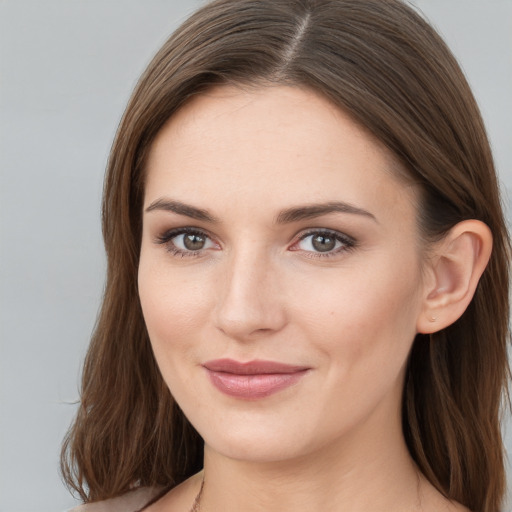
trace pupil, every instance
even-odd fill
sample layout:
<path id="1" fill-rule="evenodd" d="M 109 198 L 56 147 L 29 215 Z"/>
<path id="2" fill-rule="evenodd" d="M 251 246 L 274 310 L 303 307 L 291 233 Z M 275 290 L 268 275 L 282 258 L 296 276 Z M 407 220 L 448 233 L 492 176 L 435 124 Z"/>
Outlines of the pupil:
<path id="1" fill-rule="evenodd" d="M 332 250 L 335 246 L 336 241 L 333 237 L 325 235 L 317 235 L 312 239 L 312 244 L 315 249 L 320 252 L 327 252 Z"/>
<path id="2" fill-rule="evenodd" d="M 184 246 L 189 250 L 199 250 L 203 248 L 205 244 L 205 240 L 203 236 L 201 236 L 193 234 L 188 234 L 184 236 Z"/>

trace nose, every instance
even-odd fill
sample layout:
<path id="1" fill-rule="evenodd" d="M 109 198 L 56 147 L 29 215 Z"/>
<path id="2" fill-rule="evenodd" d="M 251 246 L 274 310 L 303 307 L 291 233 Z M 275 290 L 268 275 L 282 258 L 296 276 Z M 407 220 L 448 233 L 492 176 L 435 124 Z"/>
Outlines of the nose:
<path id="1" fill-rule="evenodd" d="M 217 304 L 215 315 L 216 327 L 229 337 L 242 341 L 258 338 L 263 335 L 269 335 L 282 329 L 287 322 L 284 301 L 284 294 L 280 293 L 278 271 L 269 259 L 262 254 L 244 250 L 243 254 L 234 254 L 226 264 L 226 270 L 220 287 L 221 291 Z"/>

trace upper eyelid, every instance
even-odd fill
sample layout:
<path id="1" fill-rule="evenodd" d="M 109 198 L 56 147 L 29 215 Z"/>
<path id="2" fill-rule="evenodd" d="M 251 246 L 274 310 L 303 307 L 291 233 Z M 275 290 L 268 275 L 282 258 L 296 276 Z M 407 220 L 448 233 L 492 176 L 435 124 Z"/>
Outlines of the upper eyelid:
<path id="1" fill-rule="evenodd" d="M 198 256 L 202 253 L 204 249 L 190 250 L 185 250 L 178 247 L 175 244 L 172 240 L 179 236 L 187 234 L 195 234 L 203 236 L 216 244 L 218 243 L 204 230 L 189 226 L 178 228 L 174 228 L 167 230 L 163 233 L 158 235 L 154 238 L 154 242 L 165 247 L 167 251 L 172 253 L 177 256 L 178 254 L 182 257 L 191 257 Z"/>
<path id="2" fill-rule="evenodd" d="M 190 232 L 195 232 L 203 234 L 213 239 L 218 237 L 211 234 L 207 229 L 194 226 L 183 226 L 181 227 L 171 228 L 164 231 L 159 237 L 168 236 L 177 236 L 180 234 Z M 339 235 L 345 238 L 353 238 L 345 232 L 330 228 L 318 227 L 314 227 L 312 228 L 306 228 L 301 230 L 295 234 L 292 238 L 302 237 L 317 233 L 327 233 L 335 235 Z"/>
<path id="3" fill-rule="evenodd" d="M 301 240 L 309 236 L 320 233 L 321 234 L 328 234 L 345 241 L 350 241 L 355 244 L 355 239 L 351 236 L 343 232 L 337 230 L 325 228 L 315 228 L 309 230 L 303 231 L 302 234 L 296 235 Z"/>
<path id="4" fill-rule="evenodd" d="M 204 229 L 191 226 L 186 226 L 178 228 L 172 228 L 164 231 L 160 234 L 155 235 L 156 240 L 170 239 L 180 235 L 188 233 L 199 234 L 203 235 L 213 240 L 216 239 L 208 231 Z"/>
<path id="5" fill-rule="evenodd" d="M 184 226 L 166 230 L 161 234 L 157 235 L 155 238 L 156 243 L 163 244 L 170 242 L 174 238 L 182 234 L 191 233 L 197 233 L 205 236 L 217 244 L 222 245 L 219 241 L 218 237 L 214 236 L 206 229 L 193 226 Z M 314 228 L 306 228 L 293 235 L 291 242 L 290 242 L 292 246 L 298 242 L 303 240 L 309 236 L 316 234 L 328 234 L 345 243 L 349 242 L 354 245 L 356 244 L 356 240 L 351 236 L 341 231 L 329 228 L 316 227 Z"/>

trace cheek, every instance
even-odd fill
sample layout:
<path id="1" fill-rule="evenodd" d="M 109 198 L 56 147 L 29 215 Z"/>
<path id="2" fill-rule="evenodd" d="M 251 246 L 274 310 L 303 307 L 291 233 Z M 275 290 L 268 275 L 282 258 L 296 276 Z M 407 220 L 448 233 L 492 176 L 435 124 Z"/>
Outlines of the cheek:
<path id="1" fill-rule="evenodd" d="M 141 257 L 138 279 L 140 301 L 154 356 L 163 378 L 178 403 L 187 403 L 186 398 L 190 394 L 200 394 L 201 390 L 197 388 L 197 383 L 192 377 L 190 370 L 198 364 L 198 340 L 202 337 L 201 333 L 209 310 L 204 287 L 200 282 L 196 282 L 178 272 L 169 271 L 165 263 L 148 261 Z"/>
<path id="2" fill-rule="evenodd" d="M 330 359 L 343 366 L 352 367 L 355 362 L 364 360 L 368 364 L 370 357 L 378 368 L 380 358 L 398 356 L 400 360 L 406 358 L 416 332 L 416 322 L 419 306 L 418 266 L 410 264 L 383 265 L 387 270 L 372 267 L 343 269 L 331 275 L 325 281 L 311 280 L 308 284 L 308 293 L 301 296 L 293 315 L 300 323 L 301 330 L 308 332 L 308 338 L 317 340 L 320 349 L 327 354 L 336 355 Z"/>
<path id="3" fill-rule="evenodd" d="M 324 400 L 315 399 L 315 406 L 321 409 L 320 417 L 324 418 L 326 428 L 338 429 L 339 425 L 348 425 L 361 419 L 387 397 L 398 404 L 403 383 L 404 368 L 415 336 L 416 315 L 418 304 L 418 291 L 413 277 L 415 272 L 408 273 L 410 280 L 401 279 L 397 276 L 390 276 L 383 280 L 375 274 L 357 273 L 354 268 L 350 275 L 338 283 L 331 281 L 331 286 L 311 286 L 301 305 L 304 309 L 295 311 L 294 317 L 301 320 L 296 331 L 306 338 L 319 357 L 320 365 L 325 371 L 320 394 Z"/>
<path id="4" fill-rule="evenodd" d="M 139 296 L 146 325 L 157 360 L 161 354 L 166 353 L 169 357 L 175 350 L 185 349 L 189 346 L 191 336 L 197 335 L 205 321 L 210 309 L 208 295 L 205 291 L 204 282 L 191 279 L 189 275 L 166 271 L 164 266 L 145 261 L 142 256 L 138 274 Z"/>

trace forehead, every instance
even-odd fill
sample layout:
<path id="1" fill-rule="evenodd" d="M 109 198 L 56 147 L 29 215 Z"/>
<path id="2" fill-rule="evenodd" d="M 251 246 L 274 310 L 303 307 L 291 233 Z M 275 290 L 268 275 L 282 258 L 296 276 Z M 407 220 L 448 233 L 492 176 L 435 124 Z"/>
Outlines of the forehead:
<path id="1" fill-rule="evenodd" d="M 165 194 L 184 198 L 193 203 L 208 201 L 211 207 L 222 207 L 245 201 L 248 208 L 264 200 L 266 209 L 287 207 L 287 202 L 300 203 L 339 200 L 355 203 L 367 208 L 384 202 L 383 207 L 401 198 L 414 199 L 414 192 L 399 177 L 397 170 L 399 165 L 384 147 L 346 114 L 323 97 L 311 91 L 294 87 L 273 86 L 247 90 L 229 86 L 222 86 L 193 98 L 165 124 L 153 143 L 147 163 L 146 204 Z"/>

